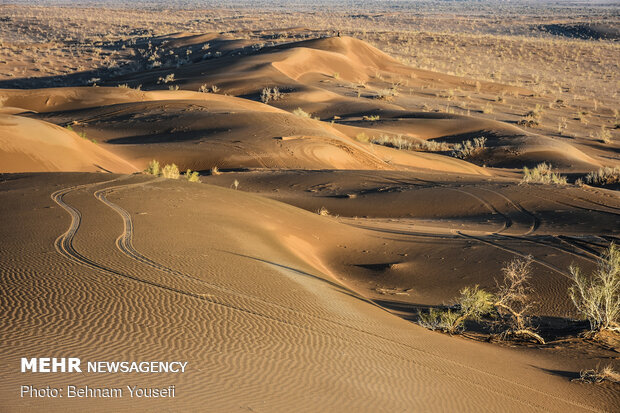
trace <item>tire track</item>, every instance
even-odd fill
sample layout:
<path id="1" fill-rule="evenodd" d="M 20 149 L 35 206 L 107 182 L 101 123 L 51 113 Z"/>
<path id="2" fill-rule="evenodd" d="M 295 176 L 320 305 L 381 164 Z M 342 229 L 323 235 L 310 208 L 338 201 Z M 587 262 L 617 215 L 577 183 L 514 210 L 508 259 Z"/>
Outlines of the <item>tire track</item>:
<path id="1" fill-rule="evenodd" d="M 56 239 L 55 247 L 60 254 L 71 261 L 104 274 L 125 279 L 151 287 L 210 303 L 214 305 L 228 308 L 234 311 L 241 312 L 299 329 L 330 337 L 346 343 L 360 345 L 371 351 L 404 361 L 428 370 L 432 368 L 415 358 L 402 356 L 387 350 L 383 347 L 377 348 L 362 340 L 358 342 L 325 331 L 291 322 L 287 320 L 239 307 L 215 300 L 210 297 L 168 286 L 114 270 L 98 263 L 84 256 L 74 249 L 73 241 L 81 222 L 81 214 L 79 210 L 63 201 L 63 197 L 70 192 L 98 184 L 86 184 L 55 191 L 51 196 L 52 200 L 64 209 L 71 217 L 71 223 L 68 230 Z M 367 331 L 355 329 L 359 332 L 378 340 L 439 360 L 444 363 L 477 373 L 488 379 L 501 381 L 517 388 L 543 395 L 571 405 L 592 411 L 599 411 L 596 408 L 543 392 L 535 388 L 480 369 L 451 360 L 427 350 L 419 348 Z M 477 380 L 472 380 L 471 375 L 466 377 L 456 373 L 453 369 L 448 368 L 441 371 L 433 370 L 447 377 L 495 394 L 501 397 L 512 400 L 525 406 L 542 409 L 541 405 L 506 392 L 492 388 Z M 122 235 L 117 240 L 117 246 L 121 245 L 131 253 L 131 237 Z M 136 255 L 156 265 L 162 266 L 135 251 Z M 99 190 L 98 194 L 106 194 L 105 190 Z M 131 229 L 133 234 L 133 224 L 126 226 Z M 127 212 L 127 217 L 131 220 L 130 216 Z"/>

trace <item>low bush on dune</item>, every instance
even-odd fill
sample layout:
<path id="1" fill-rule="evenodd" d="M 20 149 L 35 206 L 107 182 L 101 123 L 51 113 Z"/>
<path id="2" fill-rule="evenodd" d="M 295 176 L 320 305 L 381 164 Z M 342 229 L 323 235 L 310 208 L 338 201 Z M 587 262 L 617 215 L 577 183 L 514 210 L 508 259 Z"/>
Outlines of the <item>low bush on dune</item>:
<path id="1" fill-rule="evenodd" d="M 589 321 L 591 332 L 596 334 L 604 330 L 620 332 L 620 249 L 612 242 L 609 247 L 598 260 L 596 270 L 589 276 L 584 275 L 578 266 L 570 266 L 569 270 L 574 283 L 569 290 L 569 295 L 580 314 Z"/>
<path id="2" fill-rule="evenodd" d="M 146 168 L 144 172 L 155 176 L 159 176 L 161 171 L 159 162 L 157 160 L 153 160 L 151 161 L 150 161 Z"/>
<path id="3" fill-rule="evenodd" d="M 297 116 L 304 118 L 311 118 L 311 115 L 300 108 L 294 109 L 292 113 Z"/>
<path id="4" fill-rule="evenodd" d="M 277 87 L 269 88 L 271 87 L 267 87 L 262 89 L 261 95 L 260 97 L 262 102 L 266 104 L 270 101 L 277 101 L 283 98 L 284 94 L 280 92 L 279 88 Z"/>
<path id="5" fill-rule="evenodd" d="M 178 168 L 176 164 L 167 164 L 161 168 L 159 161 L 155 160 L 151 160 L 144 171 L 144 173 L 152 175 L 159 177 L 159 176 L 170 179 L 178 179 L 181 175 Z M 198 172 L 188 169 L 182 176 L 190 182 L 199 182 L 199 176 Z"/>
<path id="6" fill-rule="evenodd" d="M 365 133 L 361 133 L 356 136 L 357 141 L 368 142 L 375 144 L 403 150 L 436 152 L 445 151 L 450 149 L 449 143 L 442 142 L 419 140 L 412 140 L 411 138 L 407 138 L 400 134 L 394 135 L 381 134 L 377 137 L 370 138 Z"/>
<path id="7" fill-rule="evenodd" d="M 616 184 L 620 183 L 620 168 L 616 167 L 612 168 L 608 167 L 604 167 L 596 171 L 591 172 L 586 175 L 584 180 L 586 184 L 597 186 L 604 186 Z"/>
<path id="8" fill-rule="evenodd" d="M 418 322 L 421 326 L 434 330 L 440 330 L 451 334 L 455 334 L 464 331 L 466 321 L 471 320 L 480 322 L 484 320 L 489 323 L 492 327 L 501 331 L 497 337 L 503 339 L 515 337 L 534 341 L 544 344 L 544 340 L 535 330 L 526 314 L 532 303 L 530 298 L 531 290 L 529 286 L 530 269 L 532 257 L 518 258 L 509 263 L 502 269 L 503 279 L 501 283 L 497 282 L 497 293 L 491 293 L 479 288 L 479 286 L 467 287 L 461 290 L 455 305 L 447 309 L 432 309 L 427 313 L 418 313 Z"/>
<path id="9" fill-rule="evenodd" d="M 467 159 L 472 157 L 478 154 L 485 149 L 486 141 L 487 139 L 484 137 L 478 137 L 471 140 L 466 140 L 459 144 L 455 144 L 451 156 L 461 159 Z"/>
<path id="10" fill-rule="evenodd" d="M 553 169 L 551 165 L 543 162 L 539 164 L 534 168 L 530 169 L 526 167 L 523 168 L 524 175 L 521 181 L 522 184 L 535 183 L 565 185 L 567 184 L 567 178 L 553 171 Z"/>
<path id="11" fill-rule="evenodd" d="M 191 169 L 187 169 L 187 170 L 183 176 L 190 182 L 200 182 L 199 175 L 197 171 L 192 171 Z"/>
<path id="12" fill-rule="evenodd" d="M 607 381 L 614 383 L 620 383 L 620 373 L 615 371 L 611 365 L 609 365 L 602 368 L 583 370 L 580 373 L 580 377 L 572 381 L 577 381 L 585 383 L 601 383 Z"/>
<path id="13" fill-rule="evenodd" d="M 178 167 L 174 164 L 168 164 L 163 167 L 161 171 L 161 176 L 165 178 L 172 179 L 177 179 L 181 176 L 180 175 Z"/>

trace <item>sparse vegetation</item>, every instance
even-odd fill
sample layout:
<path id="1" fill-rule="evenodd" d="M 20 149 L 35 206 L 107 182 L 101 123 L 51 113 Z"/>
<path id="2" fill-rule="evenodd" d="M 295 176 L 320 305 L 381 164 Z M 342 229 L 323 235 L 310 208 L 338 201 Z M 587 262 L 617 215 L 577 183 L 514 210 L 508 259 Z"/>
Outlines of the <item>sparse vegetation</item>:
<path id="1" fill-rule="evenodd" d="M 178 167 L 174 164 L 166 164 L 161 170 L 161 176 L 165 178 L 172 179 L 177 179 L 181 176 L 180 175 Z"/>
<path id="2" fill-rule="evenodd" d="M 156 160 L 151 160 L 148 165 L 145 171 L 144 172 L 151 175 L 158 176 L 159 176 L 161 172 L 160 167 L 160 163 Z"/>
<path id="3" fill-rule="evenodd" d="M 522 184 L 537 183 L 545 184 L 566 185 L 567 183 L 567 178 L 553 171 L 553 169 L 551 165 L 543 162 L 539 164 L 534 168 L 530 169 L 526 167 L 523 168 L 524 175 L 521 181 Z"/>
<path id="4" fill-rule="evenodd" d="M 452 334 L 458 333 L 464 330 L 465 321 L 470 320 L 480 321 L 484 318 L 491 318 L 491 324 L 499 324 L 501 331 L 499 338 L 505 338 L 516 337 L 535 341 L 544 345 L 544 340 L 531 325 L 530 320 L 526 313 L 531 307 L 532 303 L 530 297 L 531 289 L 529 285 L 530 269 L 532 257 L 516 259 L 507 264 L 502 270 L 504 276 L 502 282 L 497 282 L 497 291 L 494 295 L 476 286 L 463 288 L 454 306 L 446 309 L 430 309 L 428 313 L 418 313 L 418 323 L 422 326 L 434 330 L 440 330 Z"/>
<path id="5" fill-rule="evenodd" d="M 200 174 L 196 171 L 192 171 L 191 169 L 187 169 L 184 175 L 183 176 L 190 182 L 200 182 L 199 175 Z"/>
<path id="6" fill-rule="evenodd" d="M 267 87 L 262 89 L 261 96 L 261 102 L 265 103 L 266 104 L 270 101 L 275 101 L 279 100 L 283 97 L 283 93 L 281 93 L 278 87 L 275 87 L 271 88 Z"/>
<path id="7" fill-rule="evenodd" d="M 311 118 L 311 115 L 300 108 L 296 108 L 292 113 L 297 116 L 304 118 Z"/>
<path id="8" fill-rule="evenodd" d="M 589 321 L 591 331 L 595 333 L 605 330 L 620 332 L 620 249 L 612 242 L 608 248 L 597 261 L 597 269 L 589 276 L 584 275 L 579 267 L 572 265 L 568 268 L 575 284 L 569 290 L 569 295 L 579 313 Z"/>
<path id="9" fill-rule="evenodd" d="M 596 186 L 604 186 L 616 184 L 620 184 L 620 168 L 618 167 L 610 168 L 612 167 L 603 167 L 596 171 L 588 173 L 585 177 L 585 183 Z"/>
<path id="10" fill-rule="evenodd" d="M 608 365 L 602 368 L 582 370 L 578 379 L 574 379 L 573 381 L 577 381 L 585 383 L 601 383 L 607 381 L 614 383 L 620 383 L 620 373 L 614 370 L 611 365 Z"/>
<path id="11" fill-rule="evenodd" d="M 216 166 L 213 166 L 210 171 L 210 175 L 215 176 L 219 175 L 222 173 L 218 170 L 220 169 Z"/>
<path id="12" fill-rule="evenodd" d="M 466 159 L 471 158 L 478 154 L 485 149 L 486 141 L 486 137 L 477 137 L 472 140 L 468 140 L 463 142 L 459 144 L 455 144 L 452 151 L 451 156 L 461 159 Z"/>

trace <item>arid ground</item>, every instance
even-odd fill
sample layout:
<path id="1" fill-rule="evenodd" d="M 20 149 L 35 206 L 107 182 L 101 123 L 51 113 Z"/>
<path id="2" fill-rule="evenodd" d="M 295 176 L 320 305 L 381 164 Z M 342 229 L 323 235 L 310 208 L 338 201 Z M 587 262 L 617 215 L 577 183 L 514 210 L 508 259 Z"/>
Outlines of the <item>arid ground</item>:
<path id="1" fill-rule="evenodd" d="M 0 9 L 0 412 L 163 411 L 247 412 L 574 411 L 617 411 L 620 401 L 617 374 L 595 384 L 582 379 L 584 371 L 620 368 L 618 333 L 589 334 L 590 325 L 571 300 L 572 266 L 591 274 L 607 248 L 620 239 L 620 20 L 617 4 L 374 2 L 355 4 L 265 2 L 256 4 L 139 2 L 129 8 L 116 4 L 52 5 L 23 1 Z M 477 287 L 496 295 L 509 262 L 530 262 L 525 315 L 530 336 L 505 330 L 501 312 L 467 320 L 454 332 L 428 322 L 429 315 L 464 311 L 458 300 L 463 289 Z M 185 373 L 21 373 L 20 360 L 25 357 L 78 357 L 85 361 L 187 360 Z M 177 387 L 175 398 L 81 398 L 23 397 L 20 386 Z"/>

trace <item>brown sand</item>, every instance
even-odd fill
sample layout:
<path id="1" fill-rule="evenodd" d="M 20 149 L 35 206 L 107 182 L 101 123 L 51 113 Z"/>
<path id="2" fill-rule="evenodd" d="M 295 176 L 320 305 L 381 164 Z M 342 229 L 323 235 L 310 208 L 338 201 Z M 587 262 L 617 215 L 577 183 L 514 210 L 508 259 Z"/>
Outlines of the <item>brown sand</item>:
<path id="1" fill-rule="evenodd" d="M 534 255 L 535 314 L 560 330 L 577 315 L 566 294 L 570 282 L 566 268 L 573 262 L 590 271 L 602 249 L 619 235 L 620 202 L 617 192 L 584 186 L 519 185 L 520 168 L 548 160 L 562 172 L 582 176 L 583 172 L 620 164 L 615 149 L 570 142 L 488 118 L 412 110 L 406 97 L 378 98 L 374 95 L 403 77 L 420 87 L 429 84 L 473 90 L 472 80 L 409 68 L 369 45 L 347 36 L 283 44 L 249 55 L 231 55 L 166 70 L 157 69 L 128 74 L 119 81 L 144 85 L 145 91 L 114 87 L 77 87 L 25 90 L 0 89 L 0 175 L 2 307 L 0 393 L 2 411 L 127 411 L 131 410 L 214 411 L 613 411 L 620 401 L 615 385 L 588 386 L 570 381 L 580 370 L 615 361 L 618 347 L 604 347 L 576 338 L 537 347 L 522 345 L 515 348 L 428 331 L 411 322 L 417 309 L 449 303 L 463 287 L 477 284 L 491 290 L 503 264 L 513 258 Z M 85 360 L 188 360 L 188 372 L 180 375 L 71 375 L 71 384 L 101 387 L 143 383 L 152 386 L 177 385 L 179 396 L 175 400 L 20 399 L 20 384 L 65 386 L 68 375 L 13 374 L 21 358 L 36 355 L 77 355 Z M 476 159 L 462 160 L 443 152 L 417 152 L 376 145 L 359 138 L 362 133 L 371 138 L 385 135 L 452 143 L 484 135 L 489 149 Z M 203 185 L 129 173 L 143 169 L 151 159 L 203 172 Z M 169 49 L 208 42 L 231 51 L 248 43 L 231 35 L 179 33 L 167 37 Z M 483 92 L 530 96 L 531 90 L 482 81 Z M 262 104 L 259 97 L 262 88 L 276 86 L 286 94 L 282 99 Z M 157 80 L 173 71 L 181 90 L 169 90 Z M 196 92 L 201 85 L 217 85 L 226 95 Z M 351 94 L 360 82 L 366 98 Z M 226 172 L 204 176 L 214 166 Z M 310 117 L 290 113 L 301 107 Z M 324 207 L 332 216 L 316 215 Z"/>

